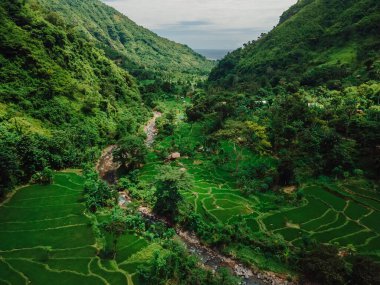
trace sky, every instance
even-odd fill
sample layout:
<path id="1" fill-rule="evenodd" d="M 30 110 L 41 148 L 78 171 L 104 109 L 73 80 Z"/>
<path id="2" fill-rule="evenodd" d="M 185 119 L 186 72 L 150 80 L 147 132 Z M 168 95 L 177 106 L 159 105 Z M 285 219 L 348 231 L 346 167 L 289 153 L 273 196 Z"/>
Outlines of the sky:
<path id="1" fill-rule="evenodd" d="M 153 31 L 159 35 L 189 46 L 194 49 L 235 49 L 243 45 L 242 44 L 255 39 L 262 33 L 270 30 L 277 24 L 281 13 L 298 1 L 296 0 L 101 0 L 105 3 L 115 8 L 127 16 L 138 24 Z"/>

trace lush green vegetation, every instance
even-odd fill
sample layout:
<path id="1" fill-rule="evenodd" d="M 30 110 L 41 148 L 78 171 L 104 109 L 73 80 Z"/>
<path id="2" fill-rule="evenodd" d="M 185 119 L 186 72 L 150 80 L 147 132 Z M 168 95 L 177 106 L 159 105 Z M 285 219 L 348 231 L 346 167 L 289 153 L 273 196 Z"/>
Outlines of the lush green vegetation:
<path id="1" fill-rule="evenodd" d="M 153 206 L 157 204 L 155 194 L 157 186 L 156 177 L 162 177 L 159 165 L 167 163 L 168 153 L 179 151 L 183 156 L 170 164 L 190 174 L 193 186 L 179 191 L 184 202 L 180 202 L 176 222 L 185 228 L 196 232 L 203 242 L 217 247 L 249 264 L 254 264 L 260 267 L 293 275 L 295 271 L 304 270 L 297 267 L 298 260 L 302 260 L 304 252 L 320 243 L 327 243 L 338 247 L 340 251 L 352 255 L 364 255 L 379 261 L 378 243 L 379 229 L 375 221 L 379 218 L 378 212 L 379 192 L 377 184 L 363 177 L 363 172 L 357 171 L 345 179 L 330 178 L 323 176 L 316 179 L 309 176 L 297 186 L 286 187 L 278 185 L 278 159 L 269 155 L 261 155 L 246 148 L 239 149 L 236 143 L 226 141 L 216 147 L 212 143 L 214 135 L 209 136 L 211 142 L 207 140 L 208 122 L 184 122 L 184 113 L 190 102 L 170 101 L 162 105 L 164 113 L 163 120 L 167 120 L 165 114 L 173 115 L 173 109 L 179 110 L 172 121 L 174 128 L 170 135 L 160 128 L 164 135 L 159 135 L 158 139 L 153 147 L 155 151 L 148 154 L 147 162 L 141 170 L 136 171 L 123 181 L 132 196 Z M 248 171 L 247 177 L 257 176 L 253 184 L 242 179 Z M 344 271 L 343 281 L 351 278 L 351 271 Z M 236 168 L 236 158 L 239 154 L 239 169 Z M 341 260 L 344 264 L 352 262 Z"/>
<path id="2" fill-rule="evenodd" d="M 142 80 L 152 80 L 159 84 L 166 91 L 171 88 L 170 85 L 175 82 L 180 81 L 183 83 L 191 82 L 198 79 L 201 74 L 205 79 L 214 64 L 193 51 L 188 47 L 160 37 L 154 33 L 136 24 L 121 13 L 97 0 L 56 0 L 52 1 L 48 0 L 39 0 L 48 12 L 49 18 L 56 20 L 61 17 L 75 29 L 79 32 L 82 37 L 88 41 L 94 42 L 99 48 L 103 49 L 108 57 L 112 59 L 121 67 L 131 72 L 133 75 Z"/>
<path id="3" fill-rule="evenodd" d="M 197 266 L 198 261 L 194 256 L 190 256 L 182 246 L 176 243 L 168 242 L 163 245 L 167 252 L 162 256 L 156 255 L 147 267 L 140 269 L 141 281 L 147 284 L 168 284 L 168 282 L 176 284 L 185 284 L 224 285 L 229 285 L 238 284 L 239 280 L 231 276 L 228 271 L 222 269 L 217 272 L 216 276 L 210 271 L 202 269 Z"/>
<path id="4" fill-rule="evenodd" d="M 152 33 L 138 26 L 119 13 L 98 1 L 56 1 L 18 0 L 16 1 L 3 1 L 0 6 L 1 23 L 0 38 L 0 103 L 1 161 L 0 196 L 18 183 L 28 181 L 35 172 L 47 167 L 58 169 L 79 166 L 83 163 L 95 160 L 99 155 L 99 150 L 104 146 L 120 139 L 129 140 L 127 135 L 139 133 L 139 127 L 147 118 L 147 111 L 142 101 L 153 107 L 160 98 L 189 92 L 193 83 L 206 75 L 212 64 L 182 45 L 175 44 Z M 138 82 L 126 71 L 131 72 L 143 80 Z"/>
<path id="5" fill-rule="evenodd" d="M 135 77 L 139 79 L 138 83 L 144 102 L 153 107 L 156 101 L 171 98 L 179 95 L 183 96 L 192 91 L 195 83 L 206 79 L 214 63 L 196 53 L 188 47 L 160 37 L 154 33 L 138 25 L 122 14 L 98 0 L 67 0 L 61 1 L 37 0 L 42 6 L 47 20 L 53 23 L 60 23 L 77 34 L 83 39 L 104 51 L 105 55 L 121 68 L 128 71 Z"/>
<path id="6" fill-rule="evenodd" d="M 154 195 L 155 197 L 155 201 L 154 210 L 158 215 L 163 216 L 172 221 L 177 217 L 179 209 L 179 204 L 182 200 L 181 191 L 188 191 L 192 188 L 190 177 L 186 171 L 170 167 L 171 166 L 162 166 L 159 170 L 156 178 L 154 183 L 156 190 Z"/>
<path id="7" fill-rule="evenodd" d="M 379 3 L 373 0 L 348 1 L 302 0 L 283 14 L 278 25 L 270 33 L 225 57 L 211 73 L 205 88 L 194 90 L 196 83 L 206 76 L 212 64 L 186 47 L 167 41 L 136 25 L 126 17 L 96 0 L 76 1 L 15 0 L 0 2 L 0 200 L 19 184 L 32 184 L 18 190 L 0 209 L 0 284 L 34 283 L 137 284 L 236 284 L 240 282 L 223 270 L 213 273 L 199 266 L 199 262 L 176 240 L 173 226 L 195 233 L 201 242 L 237 259 L 248 265 L 282 273 L 290 279 L 301 273 L 303 278 L 326 284 L 375 284 L 379 283 L 380 241 L 380 194 L 379 190 L 380 156 L 378 144 L 380 140 Z M 119 164 L 117 185 L 108 185 L 92 168 L 103 147 L 114 144 L 113 161 Z M 163 113 L 157 120 L 158 135 L 152 146 L 146 146 L 143 127 L 152 109 Z M 52 171 L 79 166 L 84 167 L 83 175 Z M 118 191 L 123 191 L 127 202 L 120 208 Z"/>
<path id="8" fill-rule="evenodd" d="M 240 231 L 246 223 L 251 229 L 245 235 L 245 240 L 240 240 L 224 229 L 220 237 L 225 250 L 247 262 L 282 271 L 292 268 L 324 284 L 344 284 L 356 278 L 346 268 L 358 263 L 349 258 L 337 258 L 338 252 L 352 256 L 355 252 L 379 260 L 378 227 L 374 221 L 378 219 L 379 190 L 378 186 L 380 125 L 379 108 L 380 89 L 379 80 L 379 39 L 377 35 L 380 21 L 379 4 L 375 1 L 311 1 L 300 1 L 283 14 L 277 27 L 267 34 L 226 56 L 210 74 L 206 92 L 201 91 L 193 97 L 192 104 L 186 109 L 188 131 L 176 136 L 172 145 L 181 150 L 181 134 L 201 129 L 202 140 L 192 150 L 192 158 L 186 167 L 197 176 L 195 181 L 206 180 L 192 191 L 196 195 L 185 194 L 204 221 L 231 225 L 235 233 L 234 222 L 238 222 Z M 338 247 L 318 256 L 312 249 L 316 243 L 330 244 Z M 240 198 L 231 198 L 232 193 Z M 253 240 L 250 236 L 260 236 Z"/>
<path id="9" fill-rule="evenodd" d="M 58 16 L 54 18 L 51 14 L 45 13 L 36 1 L 3 1 L 0 6 L 1 25 L 0 32 L 0 132 L 1 164 L 0 195 L 20 182 L 27 182 L 36 171 L 41 171 L 46 167 L 61 169 L 66 167 L 79 166 L 84 162 L 93 161 L 98 157 L 99 151 L 103 146 L 124 136 L 128 133 L 136 133 L 140 125 L 146 118 L 148 113 L 142 104 L 142 100 L 135 80 L 124 70 L 120 68 L 92 43 L 81 37 L 79 32 L 65 24 Z"/>
<path id="10" fill-rule="evenodd" d="M 96 215 L 86 213 L 83 185 L 94 179 L 87 174 L 87 179 L 74 173 L 63 172 L 54 174 L 52 185 L 36 185 L 20 188 L 6 204 L 0 206 L 0 241 L 0 283 L 22 284 L 26 283 L 45 284 L 49 283 L 60 284 L 74 283 L 79 284 L 157 284 L 143 281 L 158 275 L 148 273 L 157 260 L 167 260 L 164 269 L 173 274 L 184 274 L 185 271 L 177 269 L 176 263 L 189 270 L 187 276 L 189 280 L 180 284 L 193 284 L 192 280 L 203 280 L 201 284 L 219 284 L 219 280 L 224 280 L 222 284 L 234 284 L 229 274 L 222 272 L 220 279 L 204 269 L 199 268 L 197 260 L 189 255 L 179 243 L 165 241 L 173 236 L 173 231 L 167 229 L 164 225 L 152 224 L 144 219 L 131 209 L 125 211 L 118 208 L 111 210 L 104 208 Z M 171 279 L 172 274 L 165 277 Z"/>

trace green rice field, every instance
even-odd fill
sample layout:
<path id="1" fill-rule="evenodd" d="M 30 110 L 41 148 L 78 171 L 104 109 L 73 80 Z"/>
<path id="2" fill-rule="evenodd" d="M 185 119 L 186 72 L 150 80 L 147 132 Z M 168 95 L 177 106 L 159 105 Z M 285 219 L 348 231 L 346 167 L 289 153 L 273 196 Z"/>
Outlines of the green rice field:
<path id="1" fill-rule="evenodd" d="M 118 246 L 116 260 L 103 260 L 98 257 L 99 247 L 93 231 L 91 219 L 85 215 L 85 208 L 81 200 L 83 188 L 83 178 L 75 173 L 57 173 L 54 177 L 54 184 L 45 186 L 37 185 L 30 186 L 19 189 L 10 200 L 0 207 L 0 284 L 82 284 L 106 284 L 139 284 L 135 276 L 136 268 L 152 256 L 154 250 L 159 247 L 155 244 L 150 244 L 144 239 L 131 234 L 127 234 L 121 237 Z"/>

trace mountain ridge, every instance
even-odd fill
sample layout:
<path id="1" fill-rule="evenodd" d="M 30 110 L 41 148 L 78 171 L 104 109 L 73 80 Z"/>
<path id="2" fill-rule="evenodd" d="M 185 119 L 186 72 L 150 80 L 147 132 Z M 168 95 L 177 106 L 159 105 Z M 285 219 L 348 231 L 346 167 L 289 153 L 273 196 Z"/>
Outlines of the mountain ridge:
<path id="1" fill-rule="evenodd" d="M 118 63 L 118 65 L 129 71 L 135 76 L 141 79 L 152 79 L 157 72 L 165 76 L 178 79 L 182 77 L 189 79 L 194 78 L 194 73 L 205 77 L 212 68 L 213 63 L 195 52 L 187 46 L 175 42 L 159 36 L 155 33 L 137 24 L 120 12 L 98 0 L 87 0 L 83 1 L 75 0 L 64 0 L 60 1 L 56 0 L 38 0 L 47 11 L 57 13 L 69 23 L 76 23 L 84 37 L 95 42 L 97 46 L 105 51 L 106 55 Z"/>
<path id="2" fill-rule="evenodd" d="M 263 34 L 258 40 L 250 42 L 226 56 L 210 74 L 209 81 L 211 86 L 256 92 L 262 87 L 273 87 L 289 81 L 296 86 L 315 86 L 328 83 L 331 87 L 343 85 L 359 84 L 372 79 L 379 79 L 380 59 L 378 52 L 380 44 L 377 34 L 380 27 L 379 2 L 371 0 L 359 1 L 327 1 L 306 0 L 299 1 L 288 10 L 283 13 L 277 26 L 267 34 Z"/>

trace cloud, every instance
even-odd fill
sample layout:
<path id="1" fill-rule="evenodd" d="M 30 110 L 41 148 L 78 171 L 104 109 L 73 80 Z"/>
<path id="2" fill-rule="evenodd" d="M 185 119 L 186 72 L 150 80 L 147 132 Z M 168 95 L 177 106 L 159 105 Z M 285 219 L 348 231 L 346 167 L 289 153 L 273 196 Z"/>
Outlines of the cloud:
<path id="1" fill-rule="evenodd" d="M 183 26 L 206 26 L 212 24 L 212 22 L 204 20 L 194 20 L 192 21 L 182 21 L 177 23 L 176 25 Z"/>
<path id="2" fill-rule="evenodd" d="M 246 42 L 255 39 L 263 32 L 269 31 L 278 21 L 279 15 L 298 0 L 194 0 L 190 1 L 186 0 L 104 0 L 102 1 L 115 8 L 130 18 L 138 24 L 146 27 L 161 35 L 176 41 L 187 44 L 191 47 L 196 48 L 234 49 Z"/>

